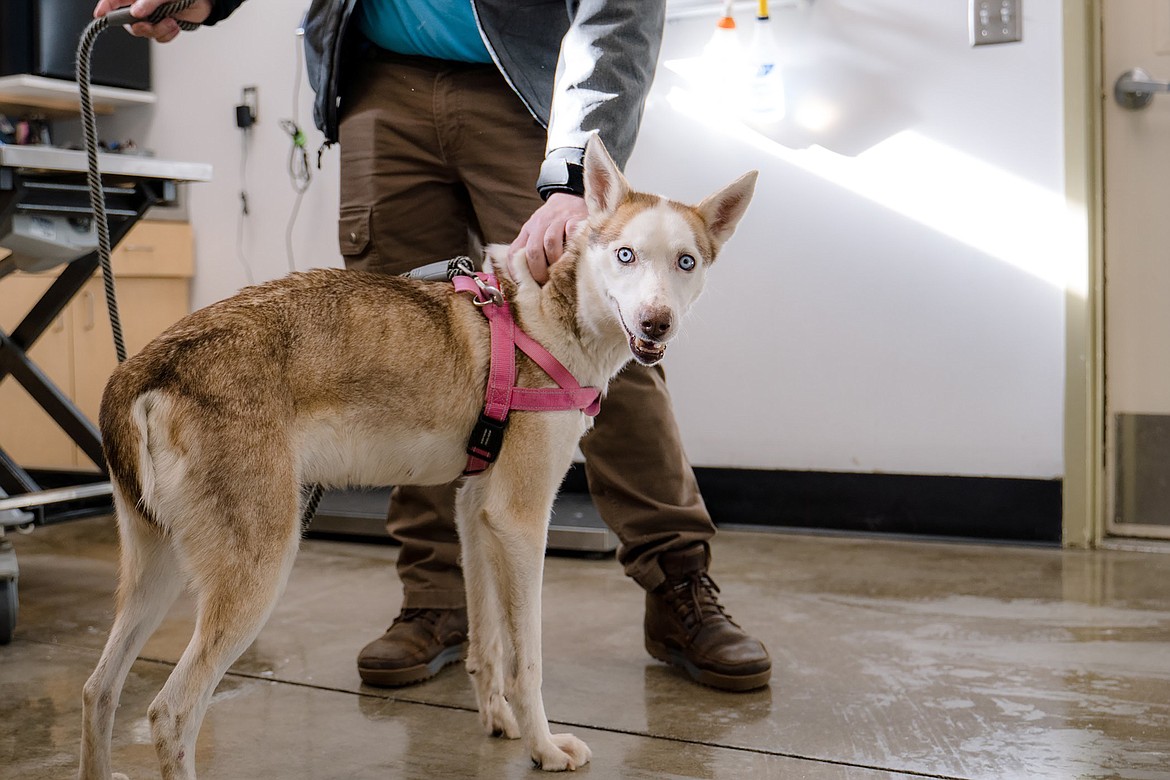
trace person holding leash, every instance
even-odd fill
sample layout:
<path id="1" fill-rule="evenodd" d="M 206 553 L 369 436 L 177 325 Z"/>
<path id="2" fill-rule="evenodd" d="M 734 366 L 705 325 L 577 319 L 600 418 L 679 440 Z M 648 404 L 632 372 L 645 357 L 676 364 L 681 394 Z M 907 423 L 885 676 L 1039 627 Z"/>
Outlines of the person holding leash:
<path id="1" fill-rule="evenodd" d="M 482 243 L 509 243 L 513 256 L 522 249 L 534 277 L 542 283 L 563 251 L 565 239 L 586 217 L 581 164 L 587 138 L 596 131 L 623 168 L 636 139 L 662 39 L 665 0 L 543 0 L 519 4 L 505 0 L 313 0 L 304 21 L 307 71 L 315 93 L 314 118 L 327 143 L 341 143 L 339 242 L 346 268 L 397 274 L 442 258 L 475 254 Z M 684 452 L 661 367 L 631 364 L 611 382 L 594 427 L 581 442 L 589 488 L 600 515 L 622 542 L 617 555 L 627 574 L 646 590 L 645 645 L 653 657 L 681 668 L 699 683 L 725 690 L 749 690 L 768 684 L 772 664 L 766 648 L 727 616 L 708 572 L 713 525 Z M 386 527 L 402 547 L 396 564 L 404 589 L 402 611 L 383 635 L 362 648 L 356 661 L 362 681 L 373 686 L 401 686 L 423 681 L 460 658 L 467 639 L 467 616 L 454 515 L 454 486 L 395 488 Z M 178 17 L 211 26 L 232 14 L 245 0 L 197 0 Z M 133 24 L 132 33 L 166 43 L 181 32 L 175 19 Z M 99 0 L 94 16 L 131 4 L 134 16 L 147 19 L 166 0 Z"/>

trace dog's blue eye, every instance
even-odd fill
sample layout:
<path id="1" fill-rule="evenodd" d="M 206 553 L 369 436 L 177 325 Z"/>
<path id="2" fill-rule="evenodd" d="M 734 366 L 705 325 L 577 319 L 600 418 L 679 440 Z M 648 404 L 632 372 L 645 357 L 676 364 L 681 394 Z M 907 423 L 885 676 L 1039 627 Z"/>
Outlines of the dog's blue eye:
<path id="1" fill-rule="evenodd" d="M 629 264 L 635 261 L 635 257 L 634 252 L 629 247 L 622 247 L 617 250 L 617 259 L 624 264 Z"/>
<path id="2" fill-rule="evenodd" d="M 694 269 L 696 265 L 696 262 L 693 256 L 686 254 L 679 256 L 678 265 L 683 271 L 690 271 Z"/>

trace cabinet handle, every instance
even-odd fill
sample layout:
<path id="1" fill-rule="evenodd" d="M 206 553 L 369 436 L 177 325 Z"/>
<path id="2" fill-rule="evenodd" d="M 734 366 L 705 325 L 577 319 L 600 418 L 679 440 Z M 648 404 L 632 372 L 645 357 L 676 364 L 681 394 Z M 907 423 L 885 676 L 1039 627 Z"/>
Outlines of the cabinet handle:
<path id="1" fill-rule="evenodd" d="M 84 330 L 93 330 L 95 325 L 95 310 L 94 295 L 92 291 L 86 291 L 84 298 L 84 302 L 85 316 L 83 326 Z"/>
<path id="2" fill-rule="evenodd" d="M 135 244 L 127 244 L 121 248 L 126 252 L 153 252 L 155 248 L 153 245 Z"/>

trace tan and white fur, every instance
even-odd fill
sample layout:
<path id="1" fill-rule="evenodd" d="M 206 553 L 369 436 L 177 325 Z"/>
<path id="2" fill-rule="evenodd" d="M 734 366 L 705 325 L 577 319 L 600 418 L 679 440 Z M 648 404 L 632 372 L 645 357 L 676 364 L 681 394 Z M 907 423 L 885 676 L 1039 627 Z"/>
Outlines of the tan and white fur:
<path id="1" fill-rule="evenodd" d="M 185 318 L 116 370 L 104 393 L 100 421 L 114 492 L 122 550 L 116 616 L 101 659 L 85 686 L 80 779 L 109 780 L 114 711 L 132 662 L 184 586 L 196 600 L 197 618 L 191 641 L 148 711 L 163 779 L 195 778 L 195 745 L 201 722 L 219 680 L 259 633 L 285 583 L 301 538 L 302 486 L 442 484 L 458 479 L 466 464 L 465 444 L 483 405 L 489 358 L 488 321 L 469 299 L 447 285 L 351 271 L 315 270 L 252 287 Z M 702 288 L 706 271 L 742 216 L 755 186 L 754 171 L 693 207 L 633 190 L 596 137 L 585 152 L 588 223 L 573 235 L 545 285 L 534 282 L 522 255 L 508 260 L 506 246 L 489 246 L 485 263 L 497 273 L 519 324 L 556 356 L 584 385 L 603 387 L 631 359 L 655 364 Z M 463 480 L 456 505 L 471 626 L 466 667 L 471 674 L 484 730 L 523 741 L 534 762 L 545 770 L 575 769 L 590 760 L 590 749 L 572 734 L 551 734 L 542 701 L 541 590 L 547 526 L 555 494 L 589 421 L 581 411 L 513 412 L 500 458 L 485 473 Z M 549 386 L 551 381 L 525 357 L 518 356 L 518 385 Z"/>

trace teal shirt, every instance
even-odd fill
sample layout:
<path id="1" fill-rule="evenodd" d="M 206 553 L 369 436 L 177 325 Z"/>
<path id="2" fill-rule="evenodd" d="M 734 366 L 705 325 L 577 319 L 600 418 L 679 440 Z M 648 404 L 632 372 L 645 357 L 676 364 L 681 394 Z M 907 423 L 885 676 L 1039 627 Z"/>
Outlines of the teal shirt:
<path id="1" fill-rule="evenodd" d="M 371 41 L 381 48 L 399 53 L 465 62 L 490 63 L 492 59 L 480 35 L 470 0 L 359 0 L 359 23 L 361 32 Z"/>

